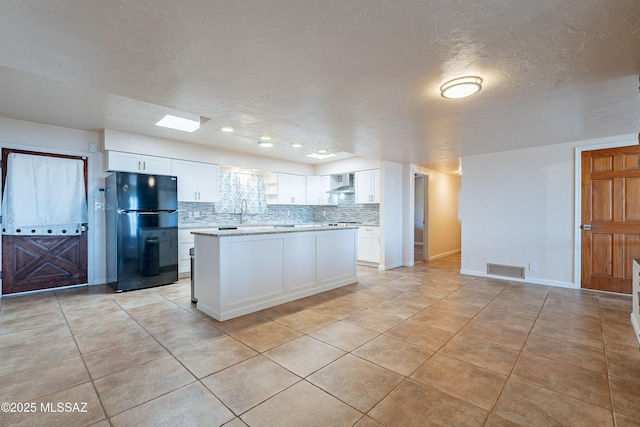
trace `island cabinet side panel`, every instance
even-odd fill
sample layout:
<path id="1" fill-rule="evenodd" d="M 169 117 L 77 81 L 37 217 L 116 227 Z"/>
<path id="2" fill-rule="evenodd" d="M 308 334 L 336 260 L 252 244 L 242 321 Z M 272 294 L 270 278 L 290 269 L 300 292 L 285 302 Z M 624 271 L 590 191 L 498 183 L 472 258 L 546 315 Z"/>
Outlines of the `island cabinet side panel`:
<path id="1" fill-rule="evenodd" d="M 219 244 L 221 240 L 217 237 L 195 235 L 194 240 L 195 248 L 196 252 L 194 269 L 195 279 L 195 295 L 198 299 L 197 308 L 210 316 L 217 318 L 220 316 L 221 303 L 221 296 L 220 292 L 221 286 L 219 273 L 220 269 Z"/>
<path id="2" fill-rule="evenodd" d="M 285 240 L 285 266 L 284 270 L 285 276 L 285 288 L 292 294 L 302 291 L 316 287 L 316 247 L 317 235 L 310 233 L 290 233 Z"/>
<path id="3" fill-rule="evenodd" d="M 357 248 L 357 229 L 351 229 L 349 230 L 336 230 L 336 232 L 324 232 L 318 234 L 316 248 L 317 256 L 316 260 L 317 270 L 317 284 L 320 286 L 327 284 L 340 285 L 345 285 L 357 281 L 357 268 L 356 264 Z"/>
<path id="4" fill-rule="evenodd" d="M 280 235 L 261 236 L 222 237 L 221 241 L 220 262 L 221 297 L 223 302 L 222 313 L 232 312 L 248 307 L 260 307 L 266 302 L 283 295 L 284 291 L 284 238 Z"/>

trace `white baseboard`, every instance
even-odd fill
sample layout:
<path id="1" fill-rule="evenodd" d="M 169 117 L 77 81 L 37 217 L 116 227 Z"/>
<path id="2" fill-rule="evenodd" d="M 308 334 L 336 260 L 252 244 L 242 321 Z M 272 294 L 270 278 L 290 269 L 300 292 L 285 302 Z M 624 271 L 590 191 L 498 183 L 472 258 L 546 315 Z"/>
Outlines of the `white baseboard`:
<path id="1" fill-rule="evenodd" d="M 389 270 L 403 266 L 403 264 L 402 262 L 398 262 L 390 265 L 381 265 L 383 264 L 378 265 L 378 269 L 381 270 Z"/>
<path id="2" fill-rule="evenodd" d="M 428 261 L 431 261 L 448 256 L 461 252 L 461 249 L 456 249 L 451 251 L 435 255 L 428 257 Z"/>
<path id="3" fill-rule="evenodd" d="M 523 279 L 513 278 L 501 276 L 492 275 L 482 271 L 460 269 L 460 274 L 503 280 L 514 282 L 535 284 L 540 285 L 550 286 L 573 289 L 579 289 L 574 283 L 569 282 L 557 281 L 531 277 Z"/>

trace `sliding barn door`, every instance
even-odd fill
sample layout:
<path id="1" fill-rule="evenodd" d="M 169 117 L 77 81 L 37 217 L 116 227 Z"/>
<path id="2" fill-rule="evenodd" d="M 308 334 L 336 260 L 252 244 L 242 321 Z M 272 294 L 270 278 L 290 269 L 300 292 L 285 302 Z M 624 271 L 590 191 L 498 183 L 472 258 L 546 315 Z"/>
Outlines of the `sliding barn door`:
<path id="1" fill-rule="evenodd" d="M 83 231 L 80 235 L 54 236 L 2 235 L 2 294 L 7 294 L 46 289 L 87 283 L 88 247 L 87 232 Z M 85 199 L 87 186 L 87 159 L 81 157 L 60 155 L 8 149 L 2 149 L 2 179 L 3 189 L 6 181 L 7 159 L 9 153 L 16 153 L 82 160 L 84 165 Z"/>
<path id="2" fill-rule="evenodd" d="M 581 286 L 585 288 L 629 294 L 632 290 L 632 260 L 640 257 L 640 146 L 618 148 L 582 152 L 582 263 Z"/>

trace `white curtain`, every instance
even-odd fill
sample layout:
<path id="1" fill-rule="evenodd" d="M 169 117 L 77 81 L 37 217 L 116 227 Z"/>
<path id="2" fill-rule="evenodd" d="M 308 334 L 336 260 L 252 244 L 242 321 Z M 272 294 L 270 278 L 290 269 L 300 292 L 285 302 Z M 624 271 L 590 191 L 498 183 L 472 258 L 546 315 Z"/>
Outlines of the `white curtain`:
<path id="1" fill-rule="evenodd" d="M 66 235 L 81 234 L 81 224 L 88 222 L 88 212 L 85 189 L 83 161 L 78 160 L 45 156 L 10 153 L 6 164 L 7 172 L 2 203 L 2 222 L 3 234 L 26 235 Z"/>
<path id="2" fill-rule="evenodd" d="M 242 200 L 246 200 L 247 204 L 247 209 L 246 213 L 251 214 L 267 213 L 267 208 L 264 181 L 262 175 L 220 171 L 219 180 L 219 201 L 215 205 L 215 211 L 218 213 L 240 213 Z"/>

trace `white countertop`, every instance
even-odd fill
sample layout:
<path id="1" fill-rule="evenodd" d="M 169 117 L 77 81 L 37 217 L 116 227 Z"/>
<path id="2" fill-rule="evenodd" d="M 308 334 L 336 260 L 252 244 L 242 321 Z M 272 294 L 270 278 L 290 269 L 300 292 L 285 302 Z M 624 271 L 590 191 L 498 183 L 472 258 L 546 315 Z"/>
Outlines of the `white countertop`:
<path id="1" fill-rule="evenodd" d="M 218 237 L 231 236 L 239 236 L 265 234 L 288 233 L 315 231 L 333 231 L 347 229 L 355 229 L 359 228 L 359 225 L 347 226 L 338 226 L 308 225 L 302 225 L 296 224 L 295 226 L 287 225 L 246 225 L 240 226 L 236 229 L 218 230 L 220 229 L 215 228 L 210 231 L 206 231 L 202 230 L 194 231 L 190 234 Z"/>

